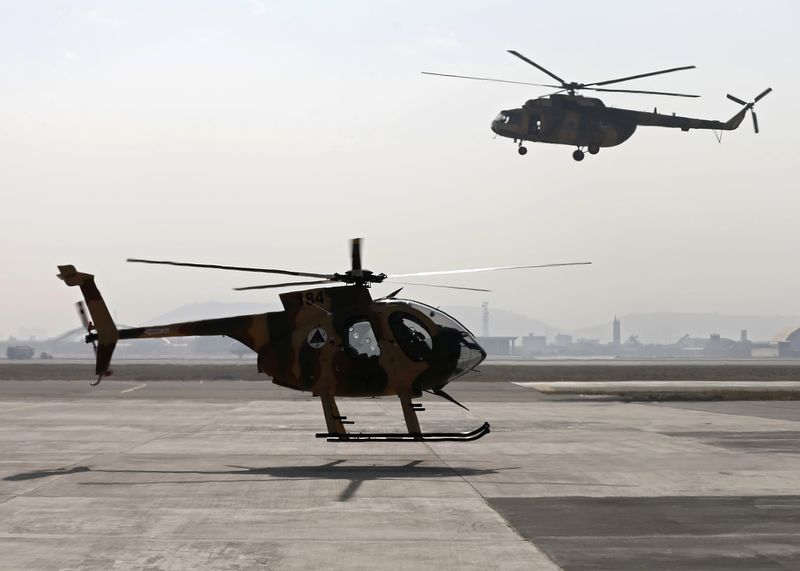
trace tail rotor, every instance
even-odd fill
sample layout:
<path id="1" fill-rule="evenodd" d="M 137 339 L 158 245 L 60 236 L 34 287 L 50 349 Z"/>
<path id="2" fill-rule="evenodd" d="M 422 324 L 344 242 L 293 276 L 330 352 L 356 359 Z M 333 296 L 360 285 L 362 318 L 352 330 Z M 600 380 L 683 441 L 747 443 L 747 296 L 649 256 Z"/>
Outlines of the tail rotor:
<path id="1" fill-rule="evenodd" d="M 93 349 L 96 356 L 97 352 L 97 333 L 93 323 L 89 319 L 84 302 L 80 301 L 75 304 L 83 326 L 87 332 L 85 339 L 86 343 L 92 343 Z"/>
<path id="2" fill-rule="evenodd" d="M 96 358 L 97 357 L 98 349 L 97 343 L 98 335 L 96 328 L 88 316 L 85 305 L 83 301 L 80 301 L 75 304 L 83 326 L 86 330 L 87 334 L 85 337 L 85 343 L 92 343 L 93 350 Z M 99 375 L 97 380 L 91 382 L 90 385 L 95 387 L 101 380 L 103 375 Z"/>
<path id="3" fill-rule="evenodd" d="M 754 105 L 760 100 L 772 91 L 772 88 L 768 88 L 755 97 L 753 101 L 749 103 L 741 99 L 730 94 L 727 94 L 727 98 L 745 107 L 745 110 L 750 110 L 753 122 L 754 132 L 759 134 L 759 129 L 757 116 L 754 110 Z"/>

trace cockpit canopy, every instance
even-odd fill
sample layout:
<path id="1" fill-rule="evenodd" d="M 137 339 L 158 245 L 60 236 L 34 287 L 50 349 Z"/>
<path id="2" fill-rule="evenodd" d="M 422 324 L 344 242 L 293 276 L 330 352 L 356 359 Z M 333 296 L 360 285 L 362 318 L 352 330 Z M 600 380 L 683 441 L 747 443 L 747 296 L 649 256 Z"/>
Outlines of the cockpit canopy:
<path id="1" fill-rule="evenodd" d="M 441 310 L 413 300 L 397 299 L 378 300 L 378 303 L 391 305 L 393 310 L 389 317 L 389 324 L 393 335 L 401 349 L 411 360 L 419 362 L 430 362 L 435 350 L 433 339 L 452 340 L 452 349 L 458 353 L 453 355 L 454 367 L 450 379 L 461 376 L 479 364 L 487 356 L 471 332 L 462 324 L 454 318 Z M 430 331 L 427 323 L 418 316 L 420 313 L 432 322 L 438 329 Z"/>
<path id="2" fill-rule="evenodd" d="M 505 110 L 500 112 L 493 122 L 494 125 L 520 125 L 522 122 L 522 109 L 513 109 L 511 110 Z"/>

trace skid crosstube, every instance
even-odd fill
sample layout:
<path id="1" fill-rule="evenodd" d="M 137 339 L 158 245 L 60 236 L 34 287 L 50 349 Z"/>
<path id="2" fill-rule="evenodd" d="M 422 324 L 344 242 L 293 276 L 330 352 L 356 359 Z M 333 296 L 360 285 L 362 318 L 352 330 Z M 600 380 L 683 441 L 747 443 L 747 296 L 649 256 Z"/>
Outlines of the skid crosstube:
<path id="1" fill-rule="evenodd" d="M 422 441 L 431 442 L 442 442 L 473 441 L 481 438 L 490 432 L 490 424 L 486 421 L 483 425 L 469 432 L 459 432 L 451 433 L 445 432 L 412 434 L 408 433 L 367 433 L 363 432 L 345 433 L 317 433 L 316 438 L 326 438 L 328 442 L 418 442 Z"/>

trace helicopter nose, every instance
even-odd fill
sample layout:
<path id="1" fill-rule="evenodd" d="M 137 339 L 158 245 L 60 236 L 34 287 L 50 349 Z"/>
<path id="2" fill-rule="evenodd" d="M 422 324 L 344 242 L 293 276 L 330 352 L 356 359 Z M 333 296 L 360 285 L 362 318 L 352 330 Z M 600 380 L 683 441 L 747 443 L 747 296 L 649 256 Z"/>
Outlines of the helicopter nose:
<path id="1" fill-rule="evenodd" d="M 457 378 L 469 372 L 486 358 L 486 353 L 471 334 L 463 332 L 459 341 L 459 356 L 454 370 L 451 379 Z"/>
<path id="2" fill-rule="evenodd" d="M 462 341 L 461 354 L 458 364 L 458 368 L 460 371 L 467 372 L 471 370 L 483 361 L 486 357 L 485 351 L 477 343 L 473 343 Z"/>

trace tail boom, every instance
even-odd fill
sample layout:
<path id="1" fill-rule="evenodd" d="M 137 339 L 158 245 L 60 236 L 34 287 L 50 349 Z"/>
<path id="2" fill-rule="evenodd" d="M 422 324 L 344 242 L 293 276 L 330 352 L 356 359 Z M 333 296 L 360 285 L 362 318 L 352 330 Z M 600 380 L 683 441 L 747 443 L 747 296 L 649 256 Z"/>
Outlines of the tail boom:
<path id="1" fill-rule="evenodd" d="M 236 340 L 258 353 L 270 342 L 270 330 L 274 329 L 274 321 L 283 315 L 267 313 L 185 322 L 123 329 L 118 332 L 121 339 L 140 339 L 191 336 L 226 336 Z"/>
<path id="2" fill-rule="evenodd" d="M 278 312 L 193 321 L 154 326 L 117 329 L 110 313 L 94 281 L 94 275 L 78 272 L 73 265 L 58 266 L 59 272 L 58 277 L 68 285 L 80 287 L 92 320 L 87 342 L 93 339 L 98 342 L 97 350 L 96 369 L 98 379 L 110 374 L 109 367 L 114 349 L 119 339 L 145 339 L 190 336 L 227 336 L 240 342 L 257 353 L 261 353 L 267 346 L 274 335 L 283 336 L 288 335 L 288 325 L 284 312 Z"/>

